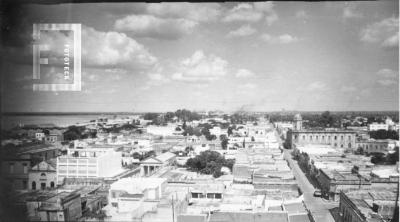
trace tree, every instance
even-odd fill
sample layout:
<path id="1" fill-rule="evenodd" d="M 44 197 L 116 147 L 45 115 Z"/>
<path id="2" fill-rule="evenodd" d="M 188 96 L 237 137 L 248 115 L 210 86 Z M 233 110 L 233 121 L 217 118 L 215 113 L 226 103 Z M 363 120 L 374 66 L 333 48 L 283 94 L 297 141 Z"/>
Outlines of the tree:
<path id="1" fill-rule="evenodd" d="M 226 150 L 227 149 L 228 141 L 228 137 L 227 139 L 226 135 L 223 134 L 219 136 L 221 137 L 219 138 L 221 142 L 221 145 L 222 149 Z"/>
<path id="2" fill-rule="evenodd" d="M 204 174 L 211 174 L 215 177 L 218 177 L 222 175 L 221 169 L 223 165 L 231 169 L 234 163 L 232 160 L 227 161 L 222 155 L 217 152 L 208 150 L 208 151 L 201 152 L 200 155 L 197 156 L 193 158 L 188 159 L 188 160 L 185 165 L 188 169 L 197 172 Z"/>
<path id="3" fill-rule="evenodd" d="M 381 164 L 385 162 L 385 158 L 383 153 L 374 153 L 376 152 L 370 154 L 372 155 L 371 159 L 371 162 L 375 164 Z"/>
<path id="4" fill-rule="evenodd" d="M 233 133 L 233 131 L 231 127 L 228 127 L 228 132 L 227 130 L 228 136 L 228 137 L 232 135 Z"/>
<path id="5" fill-rule="evenodd" d="M 386 162 L 389 164 L 397 164 L 395 163 L 399 161 L 399 147 L 396 147 L 394 148 L 395 152 L 393 153 L 388 153 L 386 157 Z"/>

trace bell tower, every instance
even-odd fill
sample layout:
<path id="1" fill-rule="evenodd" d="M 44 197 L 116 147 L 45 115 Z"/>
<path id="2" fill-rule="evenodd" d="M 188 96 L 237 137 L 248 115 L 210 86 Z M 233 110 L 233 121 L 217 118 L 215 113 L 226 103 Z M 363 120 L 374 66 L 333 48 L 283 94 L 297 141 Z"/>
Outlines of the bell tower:
<path id="1" fill-rule="evenodd" d="M 300 114 L 296 114 L 294 117 L 294 130 L 298 131 L 302 130 L 302 118 Z"/>

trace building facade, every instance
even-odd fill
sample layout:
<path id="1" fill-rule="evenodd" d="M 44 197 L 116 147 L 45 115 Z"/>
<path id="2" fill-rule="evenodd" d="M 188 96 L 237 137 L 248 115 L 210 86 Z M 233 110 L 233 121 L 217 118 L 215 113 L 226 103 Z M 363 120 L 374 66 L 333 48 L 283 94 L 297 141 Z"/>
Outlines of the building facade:
<path id="1" fill-rule="evenodd" d="M 88 178 L 107 177 L 111 177 L 117 174 L 122 172 L 122 153 L 117 151 L 113 148 L 101 147 L 103 148 L 86 148 L 68 149 L 68 154 L 57 158 L 57 184 L 61 184 L 65 178 Z"/>
<path id="2" fill-rule="evenodd" d="M 29 170 L 29 189 L 33 190 L 42 189 L 40 190 L 48 189 L 48 188 L 52 189 L 56 187 L 57 178 L 56 165 L 55 161 L 52 162 L 48 161 L 43 161 L 38 164 L 34 166 L 33 166 L 31 170 Z"/>
<path id="3" fill-rule="evenodd" d="M 300 114 L 296 114 L 294 120 L 294 130 L 289 130 L 287 133 L 287 142 L 289 147 L 293 148 L 293 144 L 318 144 L 329 145 L 335 148 L 344 148 L 355 149 L 356 141 L 356 132 L 347 130 L 304 130 L 302 127 L 302 119 Z"/>

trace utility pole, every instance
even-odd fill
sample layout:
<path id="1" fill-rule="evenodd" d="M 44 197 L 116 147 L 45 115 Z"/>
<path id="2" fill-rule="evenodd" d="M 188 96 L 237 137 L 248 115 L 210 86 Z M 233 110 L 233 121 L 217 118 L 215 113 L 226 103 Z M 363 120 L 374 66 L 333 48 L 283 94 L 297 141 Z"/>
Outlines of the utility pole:
<path id="1" fill-rule="evenodd" d="M 174 205 L 174 197 L 172 194 L 172 218 L 173 220 L 171 221 L 175 222 L 175 215 L 174 210 L 175 212 Z"/>

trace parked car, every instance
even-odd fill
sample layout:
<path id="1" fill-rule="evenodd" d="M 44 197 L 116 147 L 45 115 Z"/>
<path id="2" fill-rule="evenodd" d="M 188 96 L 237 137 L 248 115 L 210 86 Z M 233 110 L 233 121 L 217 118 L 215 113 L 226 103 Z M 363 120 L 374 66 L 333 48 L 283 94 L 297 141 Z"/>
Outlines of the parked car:
<path id="1" fill-rule="evenodd" d="M 313 195 L 315 197 L 321 197 L 322 195 L 322 194 L 321 190 L 317 189 L 317 191 L 316 189 Z"/>

